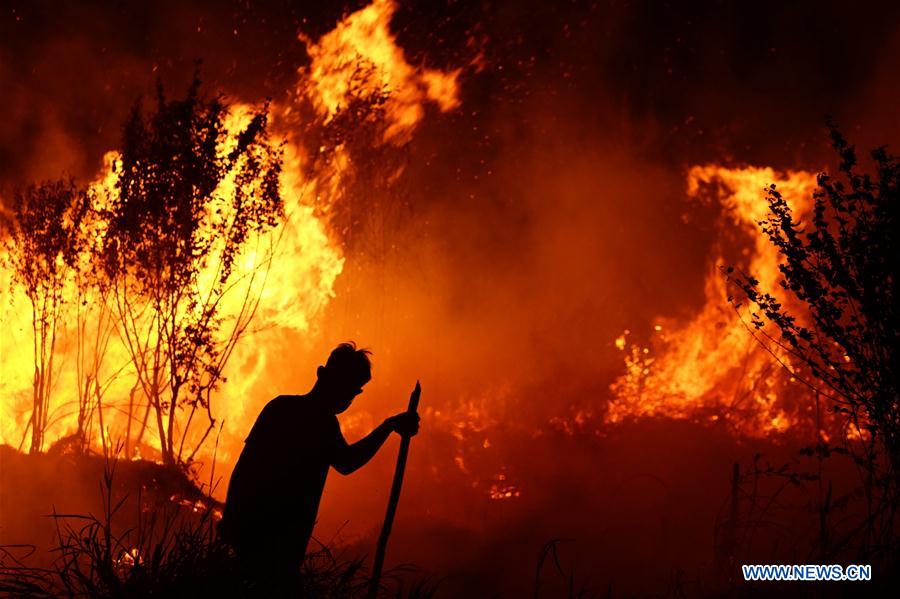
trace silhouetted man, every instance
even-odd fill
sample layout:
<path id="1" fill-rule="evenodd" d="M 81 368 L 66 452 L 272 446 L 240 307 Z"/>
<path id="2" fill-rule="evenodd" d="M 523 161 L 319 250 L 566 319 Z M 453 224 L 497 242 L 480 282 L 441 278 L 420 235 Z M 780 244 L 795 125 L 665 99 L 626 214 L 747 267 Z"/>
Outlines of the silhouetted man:
<path id="1" fill-rule="evenodd" d="M 393 431 L 405 436 L 417 434 L 419 425 L 419 415 L 404 412 L 387 419 L 363 439 L 350 446 L 343 437 L 336 415 L 346 411 L 371 377 L 370 352 L 346 342 L 338 346 L 330 355 L 325 365 L 317 369 L 318 380 L 310 392 L 301 396 L 282 395 L 269 402 L 259 415 L 246 440 L 230 481 L 220 532 L 242 560 L 258 571 L 275 579 L 294 576 L 298 574 L 315 521 L 329 466 L 346 475 L 354 472 L 370 460 Z"/>

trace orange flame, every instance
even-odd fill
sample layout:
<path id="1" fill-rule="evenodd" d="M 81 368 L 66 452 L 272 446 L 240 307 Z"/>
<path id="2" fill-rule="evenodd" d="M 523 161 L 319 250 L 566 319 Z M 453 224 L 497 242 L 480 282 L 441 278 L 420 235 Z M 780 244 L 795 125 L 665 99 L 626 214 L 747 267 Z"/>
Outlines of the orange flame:
<path id="1" fill-rule="evenodd" d="M 311 60 L 310 66 L 303 70 L 310 76 L 301 78 L 312 83 L 298 91 L 309 98 L 319 113 L 329 120 L 357 94 L 365 97 L 386 93 L 386 111 L 388 122 L 383 142 L 400 143 L 407 141 L 411 132 L 424 116 L 425 101 L 435 102 L 440 110 L 446 112 L 458 106 L 458 69 L 448 73 L 426 68 L 418 69 L 409 64 L 390 29 L 390 22 L 396 9 L 395 0 L 374 0 L 369 6 L 347 17 L 332 31 L 315 43 L 302 36 Z"/>
<path id="2" fill-rule="evenodd" d="M 252 239 L 236 262 L 236 287 L 223 298 L 222 311 L 224 320 L 239 318 L 245 293 L 261 298 L 252 326 L 276 337 L 290 332 L 313 333 L 320 313 L 334 296 L 334 286 L 343 269 L 345 259 L 338 241 L 332 238 L 327 223 L 328 206 L 337 200 L 353 167 L 348 153 L 340 147 L 334 149 L 334 157 L 316 171 L 303 145 L 303 128 L 287 118 L 296 109 L 293 103 L 270 106 L 274 132 L 286 138 L 280 188 L 285 201 L 286 222 Z M 410 66 L 389 27 L 397 5 L 391 0 L 374 0 L 370 5 L 346 17 L 334 30 L 315 42 L 301 36 L 312 60 L 310 66 L 300 71 L 294 103 L 309 102 L 314 107 L 317 118 L 327 123 L 357 94 L 380 96 L 385 122 L 383 143 L 405 143 L 425 116 L 425 104 L 432 101 L 442 112 L 458 106 L 457 70 L 451 73 Z M 0 442 L 18 447 L 27 435 L 32 379 L 30 314 L 24 294 L 10 287 L 10 273 L 0 267 Z M 240 436 L 254 416 L 246 403 L 252 389 L 276 361 L 269 344 L 249 339 L 237 344 L 228 365 L 228 381 L 214 398 L 216 419 Z M 82 383 L 76 369 L 74 289 L 67 288 L 66 312 L 60 320 L 59 371 L 56 380 L 47 439 L 51 442 L 76 431 L 77 390 Z M 122 437 L 129 419 L 123 405 L 133 393 L 133 377 L 126 348 L 116 334 L 111 332 L 104 362 L 104 395 L 108 400 L 104 414 L 103 431 L 95 421 L 89 442 L 98 449 L 104 437 L 109 445 Z M 98 202 L 115 195 L 117 152 L 109 152 L 91 187 Z M 256 106 L 235 104 L 225 123 L 229 134 L 218 150 L 223 153 L 236 143 L 235 134 L 247 125 Z M 236 457 L 232 444 L 225 443 L 217 447 L 219 461 L 230 462 Z M 213 259 L 209 268 L 199 274 L 199 285 L 210 285 L 216 276 Z M 88 237 L 99 243 L 104 235 L 103 223 L 93 223 Z M 224 180 L 214 196 L 227 198 L 234 180 Z M 145 448 L 160 450 L 154 434 L 143 437 Z M 85 309 L 98 311 L 97 298 L 88 298 Z M 213 447 L 208 447 L 196 457 L 209 459 Z M 135 447 L 133 457 L 140 456 L 141 447 Z"/>
<path id="3" fill-rule="evenodd" d="M 771 356 L 757 344 L 729 303 L 728 284 L 717 265 L 728 263 L 720 251 L 705 280 L 705 303 L 688 323 L 660 317 L 656 321 L 650 346 L 628 343 L 629 330 L 615 340 L 615 346 L 624 353 L 626 372 L 610 387 L 615 395 L 606 419 L 614 423 L 628 419 L 653 416 L 704 421 L 725 420 L 744 434 L 758 436 L 784 432 L 806 415 L 786 401 L 786 394 L 802 392 L 798 382 L 791 380 L 782 385 L 779 368 Z M 766 289 L 777 290 L 780 278 L 778 253 L 759 229 L 758 222 L 766 217 L 768 209 L 764 188 L 773 182 L 798 215 L 808 211 L 816 181 L 813 173 L 802 171 L 779 173 L 770 168 L 745 168 L 731 169 L 713 165 L 691 167 L 687 179 L 687 194 L 696 200 L 703 184 L 719 184 L 718 198 L 724 215 L 724 224 L 747 235 L 753 242 L 743 251 L 746 268 Z"/>

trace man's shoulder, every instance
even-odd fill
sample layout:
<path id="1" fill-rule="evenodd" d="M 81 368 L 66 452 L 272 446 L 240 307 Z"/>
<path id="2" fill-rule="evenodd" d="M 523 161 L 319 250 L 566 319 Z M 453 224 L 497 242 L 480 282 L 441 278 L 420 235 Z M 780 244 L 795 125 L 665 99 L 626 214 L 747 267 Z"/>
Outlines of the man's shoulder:
<path id="1" fill-rule="evenodd" d="M 305 395 L 287 394 L 281 394 L 270 400 L 269 404 L 270 403 L 279 402 L 289 402 L 293 401 L 302 400 L 306 397 Z"/>
<path id="2" fill-rule="evenodd" d="M 292 408 L 303 407 L 303 401 L 306 396 L 298 395 L 281 394 L 269 401 L 264 408 L 264 410 L 278 410 Z"/>
<path id="3" fill-rule="evenodd" d="M 326 413 L 321 413 L 313 401 L 311 401 L 307 395 L 292 395 L 284 394 L 276 397 L 269 401 L 263 409 L 261 416 L 265 415 L 267 419 L 286 417 L 302 417 L 305 419 L 320 420 L 322 416 L 330 416 Z"/>
<path id="4" fill-rule="evenodd" d="M 284 395 L 280 395 L 267 402 L 257 417 L 257 425 L 266 426 L 276 423 L 299 409 L 302 409 L 302 403 L 301 396 Z"/>
<path id="5" fill-rule="evenodd" d="M 252 443 L 260 439 L 270 438 L 272 434 L 286 426 L 290 426 L 298 420 L 299 412 L 303 410 L 303 396 L 289 395 L 280 395 L 267 402 L 259 414 L 245 442 Z"/>

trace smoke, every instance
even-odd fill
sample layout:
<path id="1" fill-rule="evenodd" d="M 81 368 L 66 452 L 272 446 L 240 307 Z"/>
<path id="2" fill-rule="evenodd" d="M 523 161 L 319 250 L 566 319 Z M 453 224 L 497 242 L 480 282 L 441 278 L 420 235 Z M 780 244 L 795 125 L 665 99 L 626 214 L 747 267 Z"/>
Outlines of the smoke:
<path id="1" fill-rule="evenodd" d="M 404 2 L 393 22 L 401 44 L 417 62 L 427 56 L 432 66 L 455 69 L 481 50 L 488 73 L 470 91 L 467 108 L 486 118 L 492 106 L 523 105 L 530 97 L 549 96 L 561 107 L 579 108 L 580 120 L 610 119 L 608 133 L 636 144 L 658 159 L 677 155 L 692 163 L 728 156 L 753 163 L 791 162 L 818 163 L 822 144 L 816 141 L 822 117 L 827 111 L 865 138 L 882 143 L 896 141 L 897 125 L 889 107 L 895 69 L 897 7 L 890 3 L 799 3 L 786 8 L 772 1 L 748 8 L 704 5 L 659 8 L 655 3 L 620 4 L 611 2 L 554 4 Z M 196 60 L 204 60 L 203 77 L 217 89 L 254 101 L 283 94 L 307 58 L 296 38 L 298 31 L 315 38 L 332 28 L 341 15 L 361 7 L 363 2 L 298 7 L 292 2 L 273 0 L 265 2 L 165 2 L 139 6 L 86 2 L 12 3 L 0 22 L 0 84 L 3 88 L 0 151 L 3 186 L 58 175 L 60 169 L 85 178 L 95 173 L 103 153 L 117 143 L 121 120 L 136 97 L 152 88 L 157 76 L 174 89 L 188 82 Z"/>
<path id="2" fill-rule="evenodd" d="M 262 331 L 253 340 L 267 347 L 267 376 L 245 397 L 222 396 L 242 403 L 247 422 L 227 422 L 220 455 L 235 458 L 254 415 L 275 394 L 305 392 L 332 346 L 350 338 L 374 350 L 375 378 L 343 421 L 349 440 L 401 409 L 416 379 L 423 381 L 423 430 L 415 445 L 396 534 L 399 556 L 482 581 L 487 575 L 472 563 L 491 561 L 500 550 L 529 577 L 537 544 L 556 535 L 580 535 L 582 556 L 601 538 L 621 554 L 615 564 L 636 564 L 663 530 L 670 557 L 692 530 L 705 536 L 726 486 L 729 463 L 752 452 L 732 437 L 666 424 L 623 429 L 636 437 L 623 439 L 598 423 L 623 362 L 613 340 L 625 329 L 639 330 L 658 316 L 687 320 L 701 308 L 717 214 L 685 198 L 686 172 L 691 165 L 710 162 L 817 170 L 830 160 L 822 123 L 829 112 L 861 146 L 900 141 L 896 110 L 897 6 L 794 4 L 663 6 L 657 3 L 438 3 L 403 2 L 391 25 L 412 64 L 448 70 L 464 67 L 458 109 L 444 115 L 431 106 L 421 127 L 400 154 L 404 174 L 388 188 L 352 198 L 360 238 L 353 239 L 332 300 L 311 332 Z M 0 25 L 0 197 L 15 185 L 68 173 L 89 180 L 118 139 L 120 123 L 134 100 L 161 79 L 169 89 L 182 89 L 201 58 L 204 84 L 245 102 L 286 98 L 307 58 L 299 31 L 314 39 L 359 5 L 300 9 L 290 2 L 160 3 L 115 8 L 74 2 L 19 5 Z M 330 478 L 317 533 L 322 540 L 365 541 L 376 526 L 385 502 L 392 457 L 387 450 L 356 478 Z M 451 556 L 441 548 L 448 542 L 467 542 L 465 556 Z M 705 560 L 705 545 L 691 543 L 692 560 Z M 647 512 L 660 516 L 635 533 Z M 223 463 L 220 496 L 232 464 Z M 718 494 L 700 501 L 708 487 Z M 507 490 L 518 495 L 492 501 Z"/>
<path id="3" fill-rule="evenodd" d="M 720 217 L 715 206 L 700 207 L 686 199 L 686 174 L 692 164 L 709 162 L 818 170 L 831 160 L 822 123 L 826 112 L 853 129 L 871 127 L 882 117 L 858 110 L 857 87 L 877 86 L 868 58 L 881 52 L 878 36 L 857 49 L 836 40 L 824 22 L 807 23 L 805 13 L 742 22 L 737 13 L 668 17 L 658 24 L 639 9 L 631 15 L 543 8 L 522 28 L 523 14 L 507 5 L 481 25 L 488 31 L 513 30 L 519 35 L 485 34 L 484 71 L 465 79 L 461 111 L 426 123 L 413 142 L 407 174 L 409 214 L 385 235 L 393 247 L 384 257 L 357 260 L 346 271 L 321 328 L 339 339 L 354 338 L 375 348 L 376 379 L 354 409 L 372 416 L 347 423 L 362 428 L 403 407 L 405 393 L 419 377 L 423 382 L 424 432 L 413 451 L 427 454 L 410 467 L 431 472 L 407 493 L 421 534 L 405 556 L 453 568 L 454 557 L 428 547 L 450 542 L 467 547 L 455 566 L 471 574 L 477 546 L 485 563 L 517 564 L 514 576 L 522 577 L 542 540 L 567 534 L 580 538 L 582 554 L 601 555 L 587 567 L 593 572 L 612 559 L 611 579 L 645 557 L 663 534 L 673 563 L 694 565 L 709 559 L 709 546 L 689 543 L 692 534 L 706 534 L 726 491 L 730 460 L 748 460 L 752 450 L 717 432 L 683 432 L 675 425 L 614 431 L 597 422 L 623 364 L 613 342 L 623 329 L 640 330 L 658 317 L 687 322 L 700 310 Z M 390 460 L 381 456 L 360 481 L 331 480 L 318 531 L 325 541 L 336 530 L 347 540 L 372 534 L 385 498 L 377 493 L 389 476 Z M 634 444 L 591 442 L 590 436 L 637 434 Z M 514 489 L 520 495 L 485 505 L 495 487 Z M 710 489 L 710 502 L 678 495 L 697 488 Z M 573 433 L 585 444 L 578 450 L 555 435 Z M 628 474 L 659 483 L 626 484 Z M 861 22 L 846 22 L 848 41 Z M 362 499 L 351 492 L 360 488 L 376 490 Z M 661 519 L 640 528 L 647 513 Z M 692 514 L 679 513 L 678 505 L 692 505 Z M 589 547 L 600 538 L 604 548 Z"/>

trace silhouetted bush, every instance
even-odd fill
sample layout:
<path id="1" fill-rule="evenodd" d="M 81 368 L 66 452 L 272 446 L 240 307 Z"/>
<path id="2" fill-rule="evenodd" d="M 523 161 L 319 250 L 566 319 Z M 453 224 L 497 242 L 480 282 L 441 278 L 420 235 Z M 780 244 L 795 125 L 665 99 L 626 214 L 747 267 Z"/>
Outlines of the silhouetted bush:
<path id="1" fill-rule="evenodd" d="M 763 289 L 753 275 L 728 267 L 725 272 L 749 300 L 751 329 L 764 347 L 780 349 L 772 355 L 786 355 L 783 365 L 832 404 L 833 410 L 844 420 L 844 433 L 834 446 L 823 441 L 807 450 L 807 455 L 849 454 L 860 469 L 866 513 L 850 533 L 831 540 L 824 531 L 820 542 L 830 545 L 822 555 L 845 556 L 852 553 L 862 558 L 896 563 L 898 549 L 897 516 L 900 505 L 900 397 L 898 393 L 898 349 L 900 345 L 895 297 L 897 214 L 900 197 L 900 163 L 882 147 L 871 152 L 874 174 L 860 172 L 856 153 L 837 128 L 829 123 L 832 144 L 839 157 L 838 176 L 820 173 L 811 215 L 806 221 L 795 212 L 773 184 L 765 191 L 770 213 L 759 225 L 783 258 L 779 297 L 772 289 Z M 736 309 L 741 307 L 741 299 L 733 299 Z"/>

